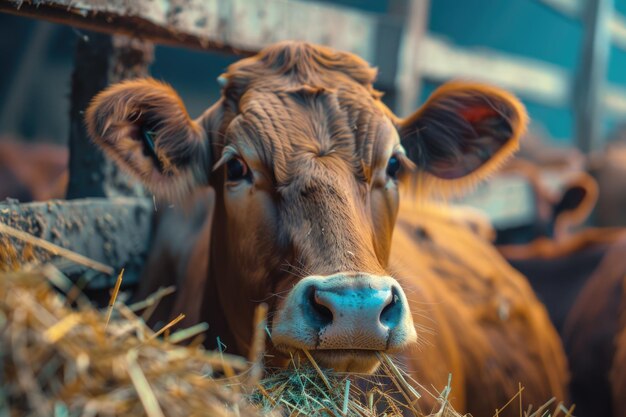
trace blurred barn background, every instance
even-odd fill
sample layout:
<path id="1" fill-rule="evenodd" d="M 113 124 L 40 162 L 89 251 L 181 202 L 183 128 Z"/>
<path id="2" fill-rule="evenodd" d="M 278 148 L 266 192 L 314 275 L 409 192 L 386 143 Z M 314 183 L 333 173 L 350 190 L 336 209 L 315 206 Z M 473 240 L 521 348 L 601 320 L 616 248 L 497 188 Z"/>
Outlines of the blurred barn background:
<path id="1" fill-rule="evenodd" d="M 522 97 L 536 125 L 562 144 L 578 145 L 585 151 L 599 146 L 619 124 L 626 110 L 626 2 L 619 0 L 513 0 L 505 2 L 482 0 L 463 2 L 452 0 L 372 0 L 296 1 L 213 0 L 205 2 L 205 11 L 211 19 L 200 32 L 196 25 L 191 30 L 240 49 L 254 50 L 281 38 L 302 38 L 352 50 L 380 68 L 379 88 L 387 93 L 386 102 L 401 114 L 425 99 L 436 86 L 447 79 L 458 77 L 478 79 L 498 84 L 514 91 Z M 30 11 L 28 1 L 19 10 L 7 0 L 0 8 L 12 14 L 0 14 L 2 64 L 0 86 L 0 133 L 17 135 L 31 141 L 39 139 L 61 144 L 67 142 L 70 80 L 77 41 L 88 34 L 83 30 L 20 17 L 34 14 L 44 18 L 45 11 Z M 173 84 L 188 102 L 191 110 L 199 112 L 219 94 L 215 80 L 228 64 L 239 58 L 235 53 L 216 53 L 217 48 L 208 47 L 206 51 L 157 46 L 151 73 Z M 582 110 L 595 112 L 597 121 L 580 120 Z M 597 130 L 598 139 L 581 136 L 583 130 Z M 228 28 L 229 35 L 220 34 L 218 24 Z"/>
<path id="2" fill-rule="evenodd" d="M 578 151 L 589 159 L 575 161 L 572 151 L 563 158 L 580 169 L 592 170 L 605 164 L 601 151 L 622 136 L 620 127 L 626 113 L 626 0 L 477 0 L 470 2 L 451 0 L 374 0 L 294 1 L 214 0 L 196 3 L 195 9 L 186 9 L 192 1 L 156 2 L 145 0 L 132 12 L 148 21 L 161 12 L 178 31 L 188 36 L 159 35 L 123 19 L 119 20 L 126 33 L 140 34 L 156 42 L 154 50 L 142 51 L 138 66 L 149 66 L 151 75 L 172 84 L 181 94 L 193 116 L 198 114 L 220 95 L 216 79 L 229 63 L 274 41 L 287 38 L 305 39 L 356 52 L 380 69 L 378 88 L 385 92 L 384 101 L 401 116 L 409 113 L 441 83 L 452 78 L 468 78 L 494 83 L 511 90 L 522 98 L 530 114 L 533 158 L 546 154 L 544 147 L 556 147 L 555 158 L 563 157 L 562 147 Z M 0 27 L 4 36 L 0 37 L 0 170 L 0 200 L 10 196 L 24 201 L 66 196 L 69 137 L 82 138 L 80 132 L 71 133 L 72 117 L 80 119 L 80 97 L 75 97 L 75 113 L 71 112 L 72 71 L 76 67 L 79 86 L 82 72 L 102 86 L 115 79 L 115 58 L 107 61 L 105 48 L 116 48 L 108 36 L 96 34 L 84 28 L 112 31 L 119 25 L 89 17 L 98 2 L 85 2 L 64 14 L 53 8 L 71 1 L 2 1 L 0 7 Z M 484 187 L 466 201 L 487 211 L 497 227 L 513 228 L 535 216 L 532 193 L 526 183 L 510 178 Z M 92 182 L 70 185 L 69 196 L 109 195 L 95 184 L 101 179 L 94 173 Z M 607 218 L 594 217 L 598 224 L 607 225 L 623 221 L 602 199 Z M 547 187 L 560 187 L 555 175 L 545 175 Z M 74 66 L 84 61 L 94 62 L 94 68 Z M 612 154 L 619 164 L 620 148 L 615 145 Z M 35 147 L 16 146 L 14 142 L 39 145 Z M 618 173 L 603 176 L 606 183 Z M 82 11 L 87 19 L 76 19 Z M 511 194 L 511 201 L 499 198 Z"/>
<path id="3" fill-rule="evenodd" d="M 10 197 L 22 202 L 63 198 L 146 195 L 118 174 L 87 141 L 81 114 L 92 95 L 107 85 L 123 78 L 149 74 L 171 84 L 181 94 L 192 116 L 198 115 L 220 96 L 217 77 L 235 60 L 280 39 L 303 39 L 355 52 L 380 69 L 377 88 L 385 93 L 384 100 L 398 115 L 408 115 L 440 84 L 455 77 L 495 83 L 514 92 L 524 101 L 532 121 L 522 154 L 534 169 L 512 167 L 461 201 L 484 210 L 498 231 L 498 243 L 527 243 L 537 237 L 592 224 L 604 226 L 626 225 L 626 186 L 621 184 L 626 158 L 626 146 L 621 146 L 622 122 L 626 117 L 626 0 L 476 0 L 469 2 L 451 0 L 360 0 L 308 1 L 295 0 L 125 1 L 120 2 L 48 0 L 25 1 L 1 0 L 0 69 L 0 200 Z M 558 203 L 584 171 L 598 178 L 600 192 L 586 188 L 574 195 L 574 210 Z M 571 214 L 568 222 L 556 220 L 563 208 Z M 130 40 L 119 33 L 141 36 L 145 41 Z"/>
<path id="4" fill-rule="evenodd" d="M 621 331 L 626 341 L 626 301 L 622 301 L 626 238 L 626 0 L 110 0 L 0 0 L 0 221 L 109 265 L 116 270 L 126 267 L 124 285 L 135 285 L 149 249 L 155 217 L 168 209 L 118 171 L 89 143 L 82 116 L 90 98 L 108 85 L 125 78 L 149 75 L 170 83 L 182 97 L 194 118 L 220 97 L 218 78 L 229 64 L 281 39 L 302 39 L 357 53 L 379 69 L 378 89 L 384 92 L 384 102 L 400 116 L 407 116 L 443 82 L 457 78 L 477 80 L 502 86 L 522 98 L 532 121 L 518 157 L 492 179 L 454 202 L 480 209 L 475 225 L 492 239 L 503 256 L 529 279 L 563 338 L 572 370 L 572 391 L 582 415 L 610 415 L 609 369 L 615 353 L 614 336 Z M 93 292 L 113 287 L 112 277 L 57 259 L 57 266 L 69 276 L 85 278 Z M 619 364 L 613 378 L 626 374 L 626 366 Z"/>
<path id="5" fill-rule="evenodd" d="M 516 93 L 525 103 L 532 121 L 519 158 L 498 175 L 458 202 L 482 209 L 496 229 L 495 241 L 509 259 L 519 258 L 518 248 L 539 239 L 563 241 L 589 226 L 626 226 L 626 130 L 621 127 L 626 117 L 626 0 L 471 0 L 337 0 L 331 1 L 273 0 L 71 1 L 64 0 L 0 1 L 0 108 L 0 201 L 9 197 L 21 201 L 43 201 L 53 198 L 144 197 L 148 194 L 121 174 L 88 142 L 81 115 L 91 97 L 109 84 L 125 78 L 150 74 L 173 85 L 195 118 L 220 96 L 217 78 L 229 64 L 281 39 L 303 39 L 355 52 L 380 69 L 377 88 L 385 93 L 383 100 L 399 115 L 409 115 L 440 84 L 455 77 L 497 84 Z M 148 234 L 151 203 L 141 200 L 125 202 L 148 216 L 130 226 L 142 237 Z M 98 253 L 101 242 L 89 242 L 87 251 L 96 258 L 108 257 L 109 264 L 124 265 L 133 256 Z M 94 203 L 104 212 L 120 208 L 101 201 Z M 81 238 L 68 238 L 65 243 L 74 246 L 86 245 Z M 119 238 L 109 237 L 109 247 L 119 248 Z M 16 206 L 17 200 L 8 200 L 5 204 Z M 79 206 L 59 207 L 60 212 Z M 37 205 L 23 209 L 41 210 Z"/>

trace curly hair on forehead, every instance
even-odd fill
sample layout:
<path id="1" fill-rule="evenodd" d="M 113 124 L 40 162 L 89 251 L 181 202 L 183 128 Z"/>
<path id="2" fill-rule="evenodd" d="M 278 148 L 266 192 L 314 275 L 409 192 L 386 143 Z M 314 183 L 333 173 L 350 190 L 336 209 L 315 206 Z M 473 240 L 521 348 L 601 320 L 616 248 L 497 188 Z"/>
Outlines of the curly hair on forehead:
<path id="1" fill-rule="evenodd" d="M 254 56 L 237 62 L 229 66 L 227 72 L 221 76 L 227 81 L 222 95 L 228 99 L 237 102 L 246 90 L 253 88 L 280 91 L 302 85 L 306 85 L 311 87 L 332 89 L 351 81 L 356 83 L 363 87 L 375 98 L 379 98 L 381 94 L 372 87 L 377 75 L 377 70 L 369 66 L 367 62 L 353 54 L 339 51 L 326 47 L 298 41 L 285 41 L 266 48 Z"/>

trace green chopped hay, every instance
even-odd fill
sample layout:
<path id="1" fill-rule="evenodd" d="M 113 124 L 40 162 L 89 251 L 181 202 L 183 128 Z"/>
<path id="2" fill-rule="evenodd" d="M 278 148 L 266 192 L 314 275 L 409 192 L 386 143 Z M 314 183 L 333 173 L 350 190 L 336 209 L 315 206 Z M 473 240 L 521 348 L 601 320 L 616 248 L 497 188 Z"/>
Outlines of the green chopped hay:
<path id="1" fill-rule="evenodd" d="M 390 391 L 386 384 L 364 377 L 358 377 L 336 374 L 325 370 L 323 378 L 315 368 L 303 365 L 276 372 L 262 381 L 260 387 L 251 399 L 254 403 L 261 404 L 264 411 L 270 411 L 281 409 L 288 415 L 327 416 L 395 416 L 408 415 L 423 416 L 424 414 L 407 405 L 397 391 Z M 369 385 L 367 389 L 362 388 L 363 383 Z M 444 415 L 458 416 L 458 413 Z M 330 388 L 326 387 L 325 381 L 329 383 Z"/>

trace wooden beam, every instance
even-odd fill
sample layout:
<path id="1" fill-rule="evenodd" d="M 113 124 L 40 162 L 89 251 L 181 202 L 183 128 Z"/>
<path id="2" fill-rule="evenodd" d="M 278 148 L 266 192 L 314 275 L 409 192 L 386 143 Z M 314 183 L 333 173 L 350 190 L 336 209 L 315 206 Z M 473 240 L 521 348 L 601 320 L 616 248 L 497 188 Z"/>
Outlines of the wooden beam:
<path id="1" fill-rule="evenodd" d="M 626 51 L 626 18 L 614 12 L 610 19 L 608 24 L 612 42 L 618 47 Z"/>
<path id="2" fill-rule="evenodd" d="M 69 201 L 56 200 L 41 202 L 20 204 L 15 200 L 0 201 L 0 222 L 13 227 L 109 266 L 117 272 L 125 267 L 124 281 L 126 285 L 135 284 L 148 252 L 154 208 L 152 200 L 145 198 L 112 198 L 108 199 L 85 199 Z M 96 290 L 112 287 L 115 282 L 115 274 L 108 276 L 88 269 L 59 257 L 53 257 L 45 251 L 37 251 L 37 258 L 52 261 L 66 274 L 76 281 L 81 277 L 91 277 L 87 287 Z M 28 252 L 21 241 L 0 235 L 0 255 L 7 256 L 1 245 L 8 244 L 17 249 L 16 256 L 21 257 L 16 261 L 29 261 L 21 258 Z"/>
<path id="3" fill-rule="evenodd" d="M 614 85 L 609 85 L 605 90 L 602 99 L 603 107 L 606 111 L 606 112 L 622 118 L 626 116 L 626 88 L 622 86 Z"/>
<path id="4" fill-rule="evenodd" d="M 418 61 L 421 57 L 420 50 L 423 46 L 423 42 L 427 32 L 429 12 L 430 0 L 410 0 L 404 26 L 404 31 L 400 47 L 400 52 L 397 57 L 398 63 L 398 71 L 396 83 L 397 93 L 397 106 L 398 115 L 402 117 L 408 117 L 417 107 L 420 96 L 420 90 L 421 78 L 419 62 Z"/>
<path id="5" fill-rule="evenodd" d="M 123 34 L 144 39 L 159 44 L 243 54 L 254 53 L 266 45 L 282 40 L 293 39 L 314 42 L 353 52 L 370 61 L 374 58 L 374 46 L 376 38 L 377 16 L 370 14 L 336 6 L 295 0 L 269 0 L 261 2 L 256 0 L 176 0 L 164 1 L 130 0 L 107 1 L 95 0 L 0 0 L 0 11 L 54 22 L 111 34 Z"/>
<path id="6" fill-rule="evenodd" d="M 506 54 L 483 48 L 460 48 L 436 36 L 428 35 L 422 39 L 418 58 L 415 62 L 422 77 L 438 81 L 443 81 L 453 78 L 469 79 L 496 84 L 528 98 L 547 104 L 558 106 L 565 105 L 570 97 L 570 79 L 566 70 L 557 66 L 529 58 Z"/>
<path id="7" fill-rule="evenodd" d="M 527 178 L 515 173 L 502 173 L 481 184 L 472 191 L 462 197 L 454 199 L 454 203 L 473 207 L 482 211 L 489 219 L 495 229 L 505 229 L 532 224 L 536 217 L 535 199 L 532 187 Z"/>
<path id="8" fill-rule="evenodd" d="M 583 2 L 580 0 L 538 0 L 542 3 L 570 18 L 579 18 L 581 14 L 583 7 Z"/>
<path id="9" fill-rule="evenodd" d="M 583 48 L 575 90 L 575 116 L 577 145 L 581 151 L 588 153 L 601 148 L 602 144 L 601 128 L 603 120 L 603 104 L 602 99 L 605 89 L 609 56 L 610 42 L 608 23 L 612 17 L 613 5 L 613 0 L 588 0 L 584 23 L 585 33 Z"/>
<path id="10" fill-rule="evenodd" d="M 0 0 L 0 11 L 26 17 L 46 20 L 55 23 L 68 25 L 82 29 L 109 34 L 122 34 L 134 37 L 140 37 L 156 43 L 180 47 L 221 50 L 228 52 L 239 52 L 233 48 L 220 42 L 212 34 L 209 24 L 213 22 L 213 15 L 207 16 L 198 15 L 198 20 L 206 19 L 206 28 L 205 33 L 187 32 L 178 28 L 177 21 L 187 25 L 186 13 L 183 9 L 170 25 L 166 16 L 166 11 L 161 6 L 167 2 L 124 1 L 108 2 L 89 0 L 78 2 L 62 0 L 25 1 L 15 0 Z M 196 8 L 191 8 L 192 13 L 197 13 Z"/>

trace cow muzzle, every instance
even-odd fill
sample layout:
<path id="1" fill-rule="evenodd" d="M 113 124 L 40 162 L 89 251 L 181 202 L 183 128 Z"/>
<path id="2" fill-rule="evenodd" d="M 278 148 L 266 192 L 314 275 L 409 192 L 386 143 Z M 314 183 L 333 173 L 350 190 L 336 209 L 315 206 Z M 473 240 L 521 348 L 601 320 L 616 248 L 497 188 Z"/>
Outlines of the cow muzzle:
<path id="1" fill-rule="evenodd" d="M 310 276 L 300 281 L 289 294 L 282 307 L 278 310 L 273 324 L 272 341 L 279 350 L 290 351 L 305 349 L 311 350 L 315 357 L 333 357 L 332 361 L 322 360 L 326 366 L 337 368 L 346 368 L 332 365 L 343 357 L 366 356 L 375 357 L 375 352 L 397 352 L 416 341 L 417 336 L 406 297 L 399 283 L 391 277 L 365 274 L 337 274 L 330 276 Z"/>

